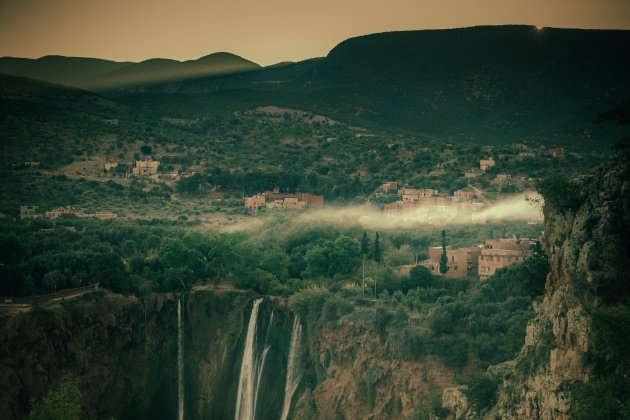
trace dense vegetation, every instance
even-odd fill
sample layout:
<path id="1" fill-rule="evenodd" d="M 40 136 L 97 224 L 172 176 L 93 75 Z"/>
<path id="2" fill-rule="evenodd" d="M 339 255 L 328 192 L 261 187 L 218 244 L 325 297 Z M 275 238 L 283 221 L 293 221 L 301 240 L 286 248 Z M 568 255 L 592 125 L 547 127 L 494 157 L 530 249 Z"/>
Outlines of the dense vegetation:
<path id="1" fill-rule="evenodd" d="M 414 360 L 427 356 L 437 357 L 457 373 L 457 381 L 467 385 L 466 392 L 479 411 L 486 410 L 493 402 L 499 376 L 487 372 L 488 367 L 511 359 L 522 345 L 525 324 L 532 315 L 531 301 L 540 294 L 548 268 L 545 255 L 539 253 L 522 265 L 503 270 L 483 284 L 473 278 L 443 282 L 423 267 L 416 267 L 408 276 L 397 273 L 396 266 L 414 263 L 416 256 L 424 258 L 427 246 L 440 245 L 440 228 L 428 226 L 411 231 L 366 232 L 358 226 L 343 227 L 314 222 L 304 223 L 286 215 L 271 220 L 254 232 L 222 233 L 189 223 L 71 220 L 54 223 L 39 221 L 27 223 L 3 221 L 0 238 L 1 274 L 0 294 L 16 297 L 47 292 L 95 283 L 117 292 L 141 295 L 152 292 L 188 291 L 197 283 L 222 284 L 264 293 L 288 296 L 291 308 L 299 314 L 312 332 L 345 316 L 371 323 L 380 335 L 391 339 L 392 351 L 389 357 Z M 541 227 L 518 224 L 463 227 L 448 229 L 448 245 L 465 246 L 498 236 L 533 236 Z M 368 394 L 372 386 L 366 376 L 364 386 Z M 439 410 L 436 404 L 426 410 Z"/>
<path id="2" fill-rule="evenodd" d="M 443 283 L 432 276 L 425 283 L 415 284 L 407 290 L 383 291 L 377 300 L 364 302 L 360 288 L 347 286 L 337 293 L 323 286 L 311 286 L 301 289 L 290 297 L 289 304 L 301 317 L 309 327 L 314 337 L 323 326 L 334 328 L 341 317 L 349 317 L 354 323 L 369 322 L 389 347 L 388 358 L 395 360 L 419 360 L 428 356 L 437 357 L 456 374 L 456 381 L 464 386 L 464 391 L 476 412 L 482 416 L 496 403 L 497 389 L 502 380 L 505 369 L 500 364 L 514 358 L 523 345 L 525 326 L 533 315 L 532 301 L 542 296 L 549 267 L 546 255 L 539 247 L 525 263 L 500 270 L 485 283 L 469 279 Z M 376 375 L 369 372 L 357 373 L 360 396 L 371 408 L 374 404 Z M 446 415 L 437 396 L 416 417 L 429 418 L 433 415 Z M 317 347 L 317 340 L 311 340 L 308 345 Z M 318 378 L 306 378 L 307 381 L 317 382 Z"/>
<path id="3" fill-rule="evenodd" d="M 21 296 L 96 283 L 116 291 L 140 293 L 155 291 L 189 290 L 193 283 L 224 282 L 266 293 L 287 295 L 312 282 L 326 286 L 337 292 L 347 283 L 361 283 L 364 269 L 366 278 L 377 279 L 376 292 L 406 290 L 414 287 L 409 281 L 423 282 L 422 274 L 414 274 L 407 279 L 396 272 L 396 266 L 413 263 L 417 257 L 426 258 L 426 247 L 440 244 L 439 228 L 428 226 L 411 231 L 364 232 L 359 226 L 349 227 L 329 225 L 319 222 L 299 222 L 295 216 L 282 215 L 271 219 L 256 232 L 221 233 L 193 223 L 164 222 L 154 221 L 142 222 L 81 220 L 16 222 L 4 219 L 0 236 L 0 268 L 3 272 L 0 295 Z M 449 231 L 449 245 L 466 246 L 482 242 L 488 238 L 509 236 L 534 237 L 539 233 L 539 225 L 515 224 L 462 227 Z"/>

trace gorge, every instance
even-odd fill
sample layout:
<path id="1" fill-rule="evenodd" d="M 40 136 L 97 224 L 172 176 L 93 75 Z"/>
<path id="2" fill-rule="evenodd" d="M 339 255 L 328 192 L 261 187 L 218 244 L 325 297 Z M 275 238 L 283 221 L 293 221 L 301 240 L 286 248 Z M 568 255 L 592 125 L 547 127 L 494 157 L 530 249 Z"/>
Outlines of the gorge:
<path id="1" fill-rule="evenodd" d="M 426 350 L 422 322 L 412 327 L 420 331 L 413 350 L 400 350 L 402 340 L 394 322 L 413 324 L 405 315 L 377 309 L 368 317 L 359 309 L 312 298 L 303 305 L 296 300 L 270 295 L 262 296 L 250 290 L 208 288 L 181 293 L 153 293 L 140 298 L 101 290 L 22 313 L 1 316 L 0 323 L 0 410 L 8 419 L 21 418 L 65 375 L 75 376 L 80 384 L 82 413 L 97 418 L 186 418 L 253 419 L 358 418 L 420 418 L 426 412 L 441 417 L 566 418 L 593 411 L 605 396 L 583 401 L 573 398 L 627 373 L 627 357 L 614 340 L 597 329 L 603 321 L 624 324 L 626 313 L 623 303 L 628 294 L 628 249 L 630 190 L 627 159 L 621 156 L 607 167 L 568 182 L 561 191 L 549 189 L 545 197 L 545 246 L 551 266 L 542 299 L 533 300 L 534 312 L 524 332 L 524 345 L 514 359 L 488 366 L 488 374 L 499 380 L 495 404 L 482 412 L 468 396 L 457 367 L 445 356 Z M 565 192 L 570 191 L 574 199 L 567 202 Z"/>

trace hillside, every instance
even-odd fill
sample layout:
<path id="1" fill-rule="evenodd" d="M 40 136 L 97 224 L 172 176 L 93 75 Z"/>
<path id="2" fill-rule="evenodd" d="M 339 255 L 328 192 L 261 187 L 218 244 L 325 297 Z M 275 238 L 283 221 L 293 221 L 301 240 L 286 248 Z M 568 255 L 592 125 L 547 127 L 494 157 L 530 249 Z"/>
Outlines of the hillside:
<path id="1" fill-rule="evenodd" d="M 500 26 L 442 30 L 430 30 L 376 34 L 349 39 L 336 46 L 325 58 L 305 61 L 243 74 L 190 80 L 183 83 L 159 85 L 151 89 L 154 93 L 175 93 L 196 96 L 195 101 L 220 102 L 236 109 L 244 101 L 253 105 L 273 104 L 314 111 L 351 124 L 410 132 L 448 142 L 466 140 L 484 143 L 498 143 L 528 140 L 575 143 L 604 138 L 612 134 L 608 127 L 593 125 L 594 117 L 612 101 L 620 101 L 630 96 L 630 58 L 622 52 L 630 42 L 630 31 L 576 30 L 547 28 L 540 30 L 530 26 Z M 198 113 L 199 109 L 175 105 L 183 112 Z M 142 97 L 132 96 L 129 100 L 142 102 Z"/>
<path id="2" fill-rule="evenodd" d="M 205 56 L 195 60 L 181 61 L 155 58 L 136 63 L 126 62 L 118 62 L 89 58 L 54 56 L 47 56 L 36 59 L 31 59 L 7 57 L 0 58 L 0 73 L 26 77 L 87 89 L 113 89 L 132 86 L 137 87 L 160 82 L 212 75 L 246 71 L 261 68 L 257 64 L 232 54 L 222 52 Z"/>

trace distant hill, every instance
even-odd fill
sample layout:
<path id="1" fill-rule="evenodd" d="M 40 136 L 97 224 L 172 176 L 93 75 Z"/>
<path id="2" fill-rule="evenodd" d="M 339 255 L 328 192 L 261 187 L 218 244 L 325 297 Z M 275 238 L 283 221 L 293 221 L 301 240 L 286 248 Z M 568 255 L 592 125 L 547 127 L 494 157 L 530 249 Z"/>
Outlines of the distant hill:
<path id="1" fill-rule="evenodd" d="M 37 59 L 31 59 L 7 57 L 0 58 L 0 73 L 26 77 L 87 89 L 100 90 L 115 89 L 123 87 L 138 87 L 156 83 L 210 75 L 225 74 L 252 70 L 261 68 L 257 64 L 232 54 L 223 52 L 205 56 L 198 59 L 181 62 L 167 59 L 150 59 L 139 63 L 119 62 L 89 58 L 54 56 L 48 56 Z"/>
<path id="2" fill-rule="evenodd" d="M 97 77 L 101 75 L 122 68 L 132 63 L 124 62 L 117 62 L 93 58 L 54 56 L 46 56 L 36 59 L 5 57 L 0 58 L 0 73 L 31 78 L 56 83 L 64 84 L 78 87 L 83 80 Z"/>
<path id="3" fill-rule="evenodd" d="M 625 53 L 630 42 L 630 31 L 609 30 L 537 29 L 532 26 L 496 26 L 441 30 L 429 30 L 375 34 L 349 39 L 339 44 L 324 58 L 262 69 L 244 74 L 193 79 L 180 84 L 155 85 L 150 91 L 194 95 L 207 95 L 214 102 L 227 91 L 226 100 L 240 101 L 238 97 L 247 98 L 253 105 L 271 104 L 309 110 L 349 123 L 411 132 L 449 141 L 468 140 L 483 142 L 503 142 L 527 138 L 560 141 L 588 140 L 591 136 L 606 135 L 606 127 L 591 124 L 597 114 L 609 106 L 609 101 L 620 101 L 630 96 L 630 55 Z"/>
<path id="4" fill-rule="evenodd" d="M 70 115 L 90 113 L 94 115 L 115 113 L 125 110 L 123 106 L 98 94 L 80 89 L 29 78 L 0 74 L 0 125 L 7 116 L 32 117 L 50 116 L 59 113 Z"/>
<path id="5" fill-rule="evenodd" d="M 620 102 L 630 98 L 630 31 L 561 29 L 511 25 L 382 33 L 348 39 L 333 48 L 326 57 L 263 67 L 229 53 L 219 53 L 189 61 L 154 59 L 138 63 L 116 63 L 103 60 L 51 57 L 34 60 L 0 58 L 0 71 L 15 74 L 22 73 L 100 92 L 120 102 L 157 116 L 178 115 L 201 119 L 214 110 L 243 110 L 269 105 L 305 110 L 324 115 L 347 124 L 414 134 L 443 142 L 470 141 L 481 143 L 509 143 L 529 140 L 552 144 L 589 143 L 603 139 L 619 138 L 619 128 L 608 124 L 594 124 L 597 114 L 610 108 L 610 102 Z"/>

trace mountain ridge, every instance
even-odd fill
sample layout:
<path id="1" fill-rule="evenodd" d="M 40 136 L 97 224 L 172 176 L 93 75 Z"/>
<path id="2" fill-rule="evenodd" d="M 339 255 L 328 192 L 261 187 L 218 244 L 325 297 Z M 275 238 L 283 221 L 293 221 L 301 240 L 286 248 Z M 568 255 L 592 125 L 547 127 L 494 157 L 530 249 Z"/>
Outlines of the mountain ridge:
<path id="1" fill-rule="evenodd" d="M 120 62 L 98 58 L 64 56 L 60 55 L 48 55 L 35 59 L 16 57 L 0 57 L 0 73 L 31 78 L 91 90 L 118 88 L 133 85 L 141 85 L 187 78 L 244 71 L 261 68 L 258 64 L 231 53 L 223 52 L 209 54 L 193 60 L 186 60 L 182 61 L 165 58 L 152 58 L 137 62 Z"/>

